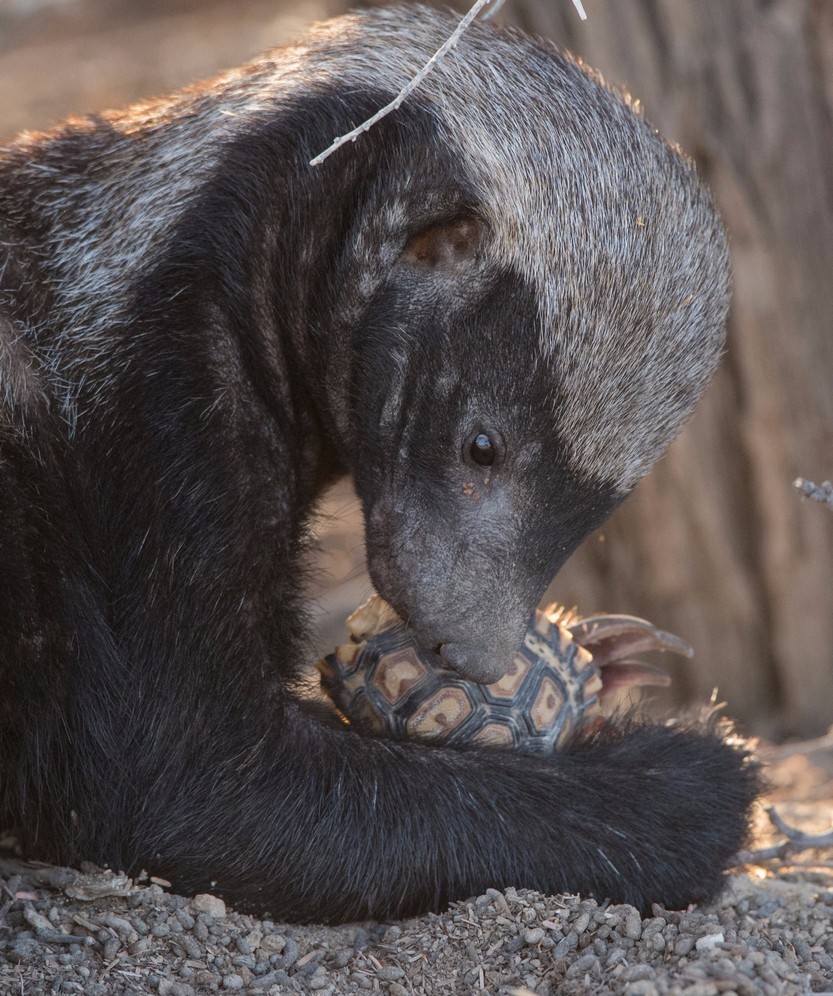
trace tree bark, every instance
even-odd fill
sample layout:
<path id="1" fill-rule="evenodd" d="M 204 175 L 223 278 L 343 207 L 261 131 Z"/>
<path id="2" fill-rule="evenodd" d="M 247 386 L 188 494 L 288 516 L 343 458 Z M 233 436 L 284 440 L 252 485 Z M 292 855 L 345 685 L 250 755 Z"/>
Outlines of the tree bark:
<path id="1" fill-rule="evenodd" d="M 833 475 L 833 5 L 820 0 L 590 0 L 585 23 L 566 0 L 512 0 L 503 16 L 566 47 L 640 98 L 651 122 L 695 157 L 718 202 L 731 236 L 735 289 L 727 354 L 704 404 L 664 460 L 602 532 L 584 546 L 563 571 L 551 591 L 560 600 L 583 608 L 635 612 L 687 638 L 696 648 L 695 660 L 675 671 L 676 697 L 704 697 L 715 686 L 749 728 L 768 735 L 820 733 L 833 722 L 833 516 L 826 507 L 799 500 L 791 484 L 799 474 L 818 481 Z"/>

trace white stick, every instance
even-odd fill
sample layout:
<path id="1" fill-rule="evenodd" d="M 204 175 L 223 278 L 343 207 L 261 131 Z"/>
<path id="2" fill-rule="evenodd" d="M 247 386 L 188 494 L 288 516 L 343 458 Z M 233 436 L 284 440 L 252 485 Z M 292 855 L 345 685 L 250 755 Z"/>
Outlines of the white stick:
<path id="1" fill-rule="evenodd" d="M 481 20 L 486 21 L 493 19 L 496 14 L 500 11 L 507 0 L 495 0 L 495 1 L 491 9 L 482 16 Z"/>
<path id="2" fill-rule="evenodd" d="M 371 117 L 350 132 L 338 138 L 325 150 L 310 161 L 310 166 L 317 166 L 339 148 L 348 142 L 353 142 L 362 134 L 366 132 L 381 119 L 399 107 L 407 97 L 422 81 L 445 54 L 455 46 L 460 37 L 481 10 L 488 4 L 491 0 L 477 0 L 461 20 L 452 34 L 420 70 L 400 91 L 393 101 L 383 107 Z M 586 20 L 587 16 L 581 0 L 572 0 L 582 20 Z"/>
<path id="3" fill-rule="evenodd" d="M 482 8 L 488 4 L 491 0 L 476 0 L 475 4 L 461 20 L 452 34 L 422 68 L 402 89 L 393 101 L 376 112 L 373 116 L 347 134 L 338 138 L 324 151 L 310 161 L 311 166 L 317 166 L 340 147 L 350 141 L 354 141 L 361 134 L 367 131 L 376 123 L 388 114 L 397 109 L 411 92 L 417 87 L 441 58 L 456 45 L 458 39 Z"/>

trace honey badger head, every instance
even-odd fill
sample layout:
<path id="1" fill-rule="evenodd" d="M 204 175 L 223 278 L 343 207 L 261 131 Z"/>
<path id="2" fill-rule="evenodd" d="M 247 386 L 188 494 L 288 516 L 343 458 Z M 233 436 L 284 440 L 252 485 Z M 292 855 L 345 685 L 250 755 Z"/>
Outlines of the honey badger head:
<path id="1" fill-rule="evenodd" d="M 364 156 L 374 179 L 351 227 L 343 284 L 354 289 L 344 302 L 353 319 L 342 335 L 354 360 L 341 353 L 349 383 L 339 386 L 331 369 L 332 418 L 351 461 L 366 517 L 368 560 L 373 582 L 429 645 L 440 645 L 447 661 L 473 680 L 493 680 L 503 673 L 522 637 L 529 614 L 558 568 L 581 540 L 604 520 L 664 451 L 696 404 L 713 370 L 723 341 L 728 298 L 727 250 L 721 224 L 690 163 L 661 140 L 642 117 L 583 68 L 546 45 L 477 25 L 394 118 L 378 126 L 385 154 L 370 154 L 370 133 L 319 167 L 333 172 Z M 452 19 L 411 8 L 344 20 L 325 32 L 330 56 L 353 87 L 395 92 L 451 31 Z"/>

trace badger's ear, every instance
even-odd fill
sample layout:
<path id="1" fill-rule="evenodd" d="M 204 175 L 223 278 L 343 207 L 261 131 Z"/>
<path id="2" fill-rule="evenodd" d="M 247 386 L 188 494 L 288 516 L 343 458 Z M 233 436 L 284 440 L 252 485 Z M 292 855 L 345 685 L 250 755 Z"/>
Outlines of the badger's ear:
<path id="1" fill-rule="evenodd" d="M 462 217 L 449 222 L 445 222 L 426 229 L 411 237 L 404 250 L 402 257 L 404 261 L 424 268 L 453 271 L 467 265 L 476 259 L 480 251 L 483 239 L 483 225 L 479 220 L 472 217 Z"/>

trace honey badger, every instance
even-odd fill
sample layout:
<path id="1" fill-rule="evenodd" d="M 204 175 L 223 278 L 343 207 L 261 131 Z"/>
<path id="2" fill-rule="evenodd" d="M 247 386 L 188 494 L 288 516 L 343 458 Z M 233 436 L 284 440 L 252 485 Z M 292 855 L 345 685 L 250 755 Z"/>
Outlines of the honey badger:
<path id="1" fill-rule="evenodd" d="M 494 886 L 512 885 L 673 907 L 709 898 L 744 836 L 757 778 L 743 753 L 706 728 L 629 723 L 599 732 L 546 759 L 483 747 L 453 749 L 368 738 L 332 723 L 297 693 L 307 655 L 298 575 L 308 519 L 324 486 L 352 473 L 365 515 L 369 570 L 378 590 L 462 675 L 484 682 L 503 673 L 546 586 L 575 545 L 610 514 L 663 452 L 701 395 L 722 347 L 729 291 L 726 240 L 710 200 L 690 164 L 594 74 L 546 44 L 477 23 L 404 106 L 314 169 L 309 159 L 389 100 L 452 31 L 454 16 L 411 6 L 353 14 L 318 26 L 304 39 L 202 87 L 17 139 L 0 156 L 0 821 L 23 827 L 32 855 L 57 862 L 90 861 L 163 875 L 182 891 L 212 890 L 242 908 L 300 921 L 414 914 Z"/>

